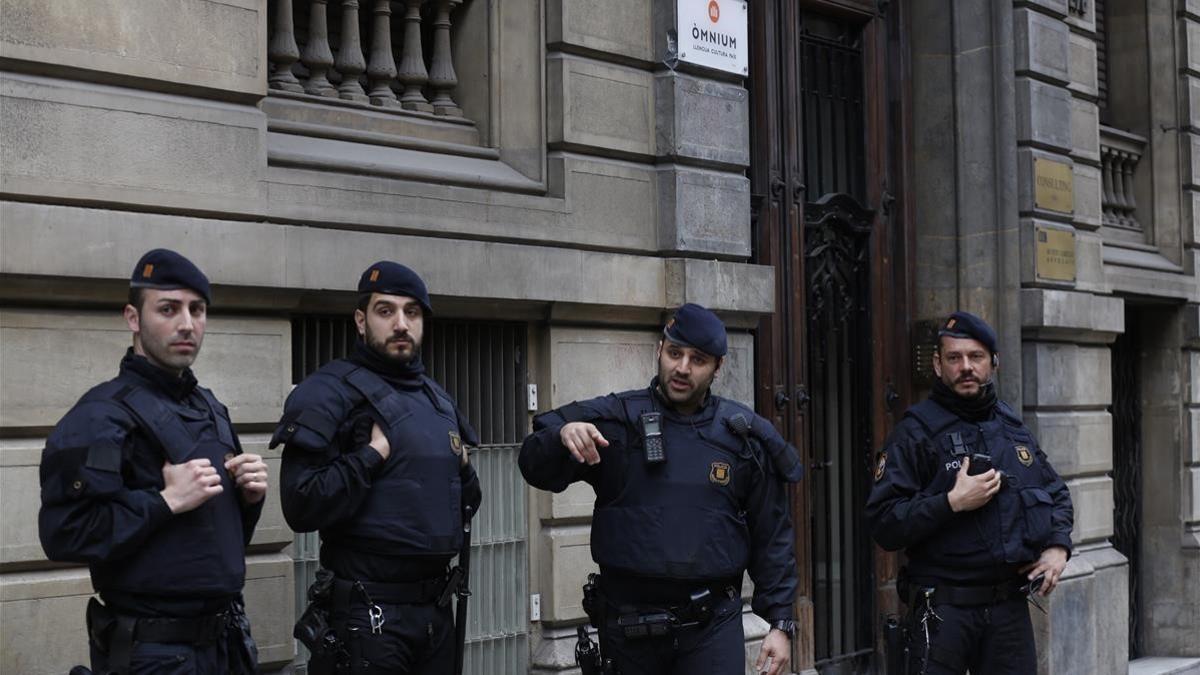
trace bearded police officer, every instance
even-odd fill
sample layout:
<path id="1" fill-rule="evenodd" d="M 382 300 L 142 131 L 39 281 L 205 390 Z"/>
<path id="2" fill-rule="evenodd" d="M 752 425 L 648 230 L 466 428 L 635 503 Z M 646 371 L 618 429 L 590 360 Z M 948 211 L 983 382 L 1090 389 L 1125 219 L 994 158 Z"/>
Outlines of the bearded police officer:
<path id="1" fill-rule="evenodd" d="M 40 539 L 49 560 L 89 563 L 92 581 L 101 601 L 91 598 L 87 611 L 92 666 L 96 673 L 175 673 L 185 663 L 190 673 L 257 673 L 256 653 L 240 599 L 245 577 L 245 550 L 259 518 L 267 488 L 267 467 L 259 455 L 243 452 L 225 406 L 198 383 L 190 368 L 199 353 L 205 333 L 210 295 L 209 281 L 195 265 L 174 251 L 158 249 L 146 253 L 134 268 L 124 316 L 134 341 L 120 365 L 118 377 L 89 390 L 58 424 L 49 438 L 41 462 L 42 505 L 39 515 Z"/>
<path id="2" fill-rule="evenodd" d="M 575 481 L 587 481 L 597 492 L 590 547 L 601 574 L 585 587 L 585 608 L 599 632 L 603 656 L 620 675 L 741 674 L 746 670 L 740 592 L 743 573 L 748 569 L 755 586 L 752 609 L 772 625 L 755 664 L 773 675 L 789 672 L 790 642 L 795 630 L 792 608 L 797 582 L 786 482 L 800 479 L 799 457 L 768 422 L 743 405 L 709 393 L 727 350 L 725 325 L 710 311 L 695 304 L 684 304 L 667 325 L 657 349 L 658 375 L 647 387 L 574 403 L 534 418 L 534 433 L 525 439 L 518 462 L 525 478 L 534 487 L 559 492 Z M 581 645 L 595 648 L 581 633 Z"/>
<path id="3" fill-rule="evenodd" d="M 320 530 L 322 571 L 309 594 L 314 602 L 295 629 L 313 653 L 308 672 L 445 674 L 454 668 L 456 649 L 449 597 L 466 587 L 460 569 L 448 570 L 448 564 L 464 544 L 464 524 L 481 503 L 481 488 L 465 447 L 479 442 L 447 393 L 425 374 L 420 352 L 426 319 L 432 310 L 425 284 L 410 268 L 383 260 L 364 270 L 358 286 L 359 300 L 354 316 L 360 338 L 349 357 L 331 362 L 298 385 L 289 398 L 271 444 L 284 443 L 280 497 L 288 524 L 298 532 Z"/>
<path id="4" fill-rule="evenodd" d="M 953 313 L 940 328 L 933 366 L 937 377 L 931 397 L 909 409 L 879 454 L 867 511 L 875 539 L 887 550 L 905 549 L 908 560 L 897 587 L 908 610 L 908 672 L 917 673 L 1027 674 L 1037 672 L 1033 633 L 1026 598 L 1032 592 L 1045 597 L 1056 588 L 1070 554 L 1073 512 L 1068 489 L 1049 463 L 1028 428 L 1007 404 L 997 399 L 993 377 L 998 365 L 996 332 L 979 317 L 962 311 Z"/>

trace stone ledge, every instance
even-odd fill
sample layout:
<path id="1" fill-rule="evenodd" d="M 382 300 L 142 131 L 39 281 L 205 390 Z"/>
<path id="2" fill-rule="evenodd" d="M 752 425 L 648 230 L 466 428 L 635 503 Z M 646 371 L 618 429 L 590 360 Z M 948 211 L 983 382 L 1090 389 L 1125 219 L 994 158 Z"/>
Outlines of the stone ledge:
<path id="1" fill-rule="evenodd" d="M 767 314 L 774 311 L 774 269 L 768 266 L 707 260 L 685 259 L 668 259 L 666 263 L 667 285 L 667 307 L 675 307 L 686 302 L 694 302 L 714 310 L 735 313 Z M 726 319 L 727 325 L 735 326 L 742 325 L 735 316 Z"/>
<path id="2" fill-rule="evenodd" d="M 1124 301 L 1120 298 L 1061 290 L 1041 289 L 1022 289 L 1021 294 L 1022 336 L 1029 339 L 1062 340 L 1079 343 L 1109 344 L 1120 334 L 1124 332 Z"/>
<path id="3" fill-rule="evenodd" d="M 0 134 L 7 140 L 0 175 L 6 193 L 40 201 L 54 200 L 125 205 L 160 210 L 237 214 L 242 217 L 260 215 L 266 200 L 261 176 L 266 167 L 262 152 L 267 118 L 254 107 L 45 77 L 0 73 Z"/>
<path id="4" fill-rule="evenodd" d="M 558 54 L 548 57 L 546 66 L 547 96 L 548 141 L 552 146 L 590 149 L 599 154 L 615 151 L 623 154 L 647 157 L 657 154 L 655 146 L 655 77 L 647 71 L 577 57 Z"/>
<path id="5" fill-rule="evenodd" d="M 660 251 L 667 253 L 697 254 L 725 258 L 733 257 L 747 258 L 751 255 L 750 180 L 741 174 L 695 169 L 677 165 L 659 165 L 658 170 L 658 242 Z"/>
<path id="6" fill-rule="evenodd" d="M 656 96 L 657 150 L 660 158 L 670 161 L 683 161 L 739 169 L 748 165 L 750 160 L 749 137 L 747 131 L 749 124 L 749 95 L 744 87 L 692 76 L 668 70 L 655 75 Z"/>
<path id="7" fill-rule="evenodd" d="M 1200 675 L 1200 658 L 1180 657 L 1142 657 L 1129 662 L 1128 675 Z"/>
<path id="8" fill-rule="evenodd" d="M 1023 76 L 1017 76 L 1015 89 L 1017 132 L 1017 139 L 1052 151 L 1069 152 L 1071 147 L 1070 116 L 1071 94 L 1065 88 Z"/>
<path id="9" fill-rule="evenodd" d="M 4 377 L 0 390 L 0 427 L 52 427 L 89 388 L 115 375 L 118 363 L 130 343 L 130 333 L 119 312 L 44 311 L 6 308 L 0 312 L 4 347 L 0 354 Z M 206 339 L 196 364 L 197 379 L 229 407 L 232 419 L 238 423 L 275 423 L 291 382 L 290 326 L 286 320 L 214 316 L 207 330 Z M 57 360 L 37 359 L 38 353 L 49 349 L 61 355 Z"/>
<path id="10" fill-rule="evenodd" d="M 435 184 L 490 188 L 506 191 L 537 193 L 544 190 L 544 185 L 525 176 L 502 161 L 397 147 L 389 147 L 352 141 L 269 132 L 266 143 L 269 165 L 430 182 Z"/>
<path id="11" fill-rule="evenodd" d="M 1099 475 L 1112 470 L 1113 423 L 1110 413 L 1105 410 L 1058 412 L 1039 411 L 1035 409 L 1025 413 L 1024 419 L 1056 471 L 1063 477 L 1071 477 L 1081 475 Z"/>
<path id="12" fill-rule="evenodd" d="M 550 0 L 545 7 L 546 40 L 550 45 L 562 44 L 644 62 L 653 62 L 653 23 L 650 3 L 639 0 L 611 0 L 601 3 L 590 0 Z"/>
<path id="13" fill-rule="evenodd" d="M 771 267 L 732 262 L 665 260 L 657 257 L 559 247 L 468 240 L 127 213 L 68 207 L 5 202 L 0 203 L 4 247 L 0 249 L 0 275 L 77 279 L 81 287 L 104 281 L 121 284 L 140 251 L 155 245 L 167 245 L 184 252 L 206 271 L 218 289 L 225 284 L 270 289 L 353 292 L 359 271 L 382 257 L 414 265 L 423 274 L 434 296 L 542 303 L 572 303 L 664 311 L 684 301 L 696 301 L 732 315 L 756 315 L 773 311 L 774 276 Z M 79 248 L 78 241 L 94 242 L 90 248 Z M 97 251 L 112 251 L 117 255 L 96 255 Z M 492 272 L 498 269 L 509 270 L 501 276 Z"/>
<path id="14" fill-rule="evenodd" d="M 1096 50 L 1095 42 L 1087 37 L 1072 33 L 1069 40 L 1069 62 L 1068 67 L 1070 83 L 1067 88 L 1074 94 L 1088 100 L 1094 100 L 1098 95 L 1097 79 Z"/>
<path id="15" fill-rule="evenodd" d="M 1111 364 L 1111 351 L 1108 347 L 1059 343 L 1026 341 L 1022 346 L 1022 365 L 1024 407 L 1064 409 L 1102 409 L 1110 404 L 1112 399 Z"/>
<path id="16" fill-rule="evenodd" d="M 1200 281 L 1194 273 L 1189 273 L 1157 253 L 1137 251 L 1106 245 L 1103 250 L 1104 257 L 1103 264 L 1106 285 L 1113 292 L 1183 300 L 1190 303 L 1200 302 Z"/>
<path id="17" fill-rule="evenodd" d="M 80 77 L 79 71 L 89 71 L 105 77 L 151 82 L 159 86 L 201 88 L 252 97 L 266 96 L 266 5 L 255 0 L 178 0 L 168 3 L 132 3 L 121 0 L 97 0 L 45 2 L 41 0 L 5 0 L 0 29 L 0 58 L 23 62 L 36 69 L 55 65 Z"/>
<path id="18" fill-rule="evenodd" d="M 1016 47 L 1015 62 L 1017 73 L 1022 75 L 1033 74 L 1051 83 L 1064 85 L 1068 83 L 1069 45 L 1070 30 L 1063 22 L 1036 11 L 1023 8 L 1014 11 L 1014 39 Z"/>

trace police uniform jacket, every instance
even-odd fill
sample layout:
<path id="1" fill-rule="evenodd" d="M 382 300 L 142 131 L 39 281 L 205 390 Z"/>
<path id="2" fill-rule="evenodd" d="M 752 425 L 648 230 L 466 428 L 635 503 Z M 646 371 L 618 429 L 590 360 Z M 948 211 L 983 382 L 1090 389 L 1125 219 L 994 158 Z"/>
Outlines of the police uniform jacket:
<path id="1" fill-rule="evenodd" d="M 49 435 L 40 467 L 42 505 L 39 514 L 39 533 L 43 548 L 50 560 L 89 563 L 93 586 L 113 609 L 130 613 L 187 616 L 219 611 L 241 592 L 245 575 L 244 553 L 264 504 L 245 505 L 232 477 L 224 470 L 224 461 L 242 451 L 226 409 L 208 390 L 198 386 L 190 370 L 178 378 L 130 351 L 121 362 L 119 376 L 88 391 Z M 177 464 L 206 457 L 218 471 L 224 490 L 194 510 L 173 515 L 160 493 L 165 485 L 162 473 L 164 462 Z"/>
<path id="2" fill-rule="evenodd" d="M 281 477 L 281 501 L 286 520 L 296 532 L 321 531 L 321 564 L 340 578 L 381 582 L 393 582 L 432 578 L 441 573 L 462 544 L 464 507 L 477 511 L 483 495 L 473 466 L 461 466 L 462 446 L 479 444 L 474 432 L 456 409 L 448 393 L 424 374 L 403 378 L 383 374 L 348 358 L 330 362 L 296 387 L 287 400 L 283 416 L 271 444 L 284 443 Z M 377 423 L 388 438 L 391 451 L 386 460 L 368 444 L 371 422 Z"/>
<path id="3" fill-rule="evenodd" d="M 655 380 L 650 387 L 577 402 L 534 418 L 534 433 L 525 439 L 518 462 L 525 479 L 536 488 L 559 492 L 580 479 L 594 487 L 596 499 L 591 532 L 591 553 L 603 573 L 699 582 L 738 579 L 748 569 L 754 583 L 753 611 L 769 621 L 791 618 L 797 580 L 785 479 L 798 480 L 801 472 L 797 455 L 768 422 L 740 404 L 710 394 L 695 415 L 679 415 L 660 397 Z M 560 429 L 572 420 L 594 423 L 610 445 L 599 449 L 601 463 L 590 466 L 576 462 L 561 442 Z M 652 411 L 660 411 L 667 460 L 660 464 L 646 464 L 639 415 Z M 749 433 L 740 437 L 726 421 L 735 415 L 748 424 Z"/>
<path id="4" fill-rule="evenodd" d="M 877 460 L 876 481 L 867 503 L 867 515 L 876 541 L 887 550 L 906 549 L 910 577 L 947 580 L 970 584 L 998 583 L 1012 579 L 1020 566 L 1036 559 L 1049 546 L 1060 546 L 1070 552 L 1073 511 L 1068 489 L 1048 461 L 1031 432 L 1006 403 L 997 402 L 990 416 L 978 423 L 964 420 L 929 398 L 909 409 L 886 443 Z M 993 466 L 1004 473 L 1002 488 L 986 505 L 973 511 L 953 512 L 947 500 L 964 456 L 974 453 L 990 454 Z"/>

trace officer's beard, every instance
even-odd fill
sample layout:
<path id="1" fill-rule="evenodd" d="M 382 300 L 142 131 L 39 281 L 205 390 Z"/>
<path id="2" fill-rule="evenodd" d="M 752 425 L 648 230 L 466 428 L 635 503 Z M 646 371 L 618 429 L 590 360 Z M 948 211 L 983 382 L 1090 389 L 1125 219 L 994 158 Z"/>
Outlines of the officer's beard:
<path id="1" fill-rule="evenodd" d="M 382 374 L 405 379 L 412 378 L 425 372 L 421 357 L 419 342 L 413 341 L 413 350 L 409 355 L 405 356 L 390 353 L 387 349 L 387 340 L 377 340 L 368 327 L 363 337 L 356 344 L 350 356 L 351 360 Z"/>
<path id="2" fill-rule="evenodd" d="M 980 386 L 977 395 L 970 397 L 961 396 L 941 379 L 936 379 L 930 396 L 932 400 L 964 420 L 977 422 L 989 419 L 997 401 L 997 397 L 993 380 L 989 380 Z"/>
<path id="3" fill-rule="evenodd" d="M 368 346 L 382 359 L 398 366 L 406 364 L 415 359 L 420 361 L 420 343 L 407 334 L 402 336 L 393 334 L 386 338 L 380 339 L 374 336 L 368 324 L 365 333 L 365 339 Z M 392 353 L 388 347 L 392 343 L 402 344 L 407 343 L 409 347 L 407 353 Z"/>

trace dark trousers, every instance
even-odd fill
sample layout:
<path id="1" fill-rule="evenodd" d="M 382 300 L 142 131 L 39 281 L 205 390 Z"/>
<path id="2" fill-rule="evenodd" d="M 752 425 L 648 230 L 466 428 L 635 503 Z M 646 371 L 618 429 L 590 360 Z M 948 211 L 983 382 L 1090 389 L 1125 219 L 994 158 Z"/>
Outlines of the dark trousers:
<path id="1" fill-rule="evenodd" d="M 940 620 L 929 617 L 930 646 L 925 671 L 921 670 L 925 655 L 925 636 L 920 621 L 921 611 L 919 607 L 910 632 L 910 653 L 913 659 L 909 672 L 930 675 L 961 675 L 969 670 L 972 675 L 1031 675 L 1037 672 L 1036 648 L 1027 600 L 1022 596 L 997 603 L 977 606 L 936 605 L 934 609 Z"/>
<path id="2" fill-rule="evenodd" d="M 136 642 L 130 657 L 129 675 L 225 675 L 231 671 L 227 642 L 220 641 L 212 644 L 203 645 Z M 109 672 L 108 656 L 93 644 L 91 650 L 92 671 L 97 675 L 102 675 Z"/>
<path id="3" fill-rule="evenodd" d="M 330 623 L 350 654 L 359 657 L 356 670 L 353 665 L 346 675 L 388 674 L 393 675 L 447 675 L 453 671 L 456 645 L 452 610 L 449 605 L 439 608 L 434 603 L 416 604 L 402 604 L 376 603 L 383 611 L 383 623 L 380 634 L 373 634 L 367 604 L 357 598 L 344 608 L 338 608 L 331 612 Z"/>
<path id="4" fill-rule="evenodd" d="M 701 672 L 707 675 L 744 675 L 746 660 L 744 638 L 741 616 L 742 603 L 740 598 L 732 598 L 722 595 L 714 604 L 713 616 L 706 625 L 679 629 L 675 633 L 661 637 L 628 639 L 617 628 L 615 618 L 606 619 L 599 629 L 601 651 L 604 657 L 614 659 L 619 675 L 694 675 Z"/>

